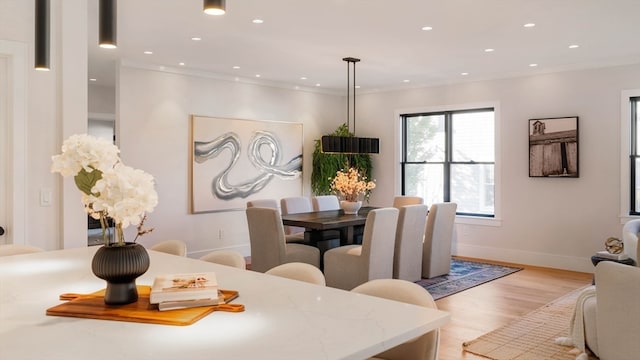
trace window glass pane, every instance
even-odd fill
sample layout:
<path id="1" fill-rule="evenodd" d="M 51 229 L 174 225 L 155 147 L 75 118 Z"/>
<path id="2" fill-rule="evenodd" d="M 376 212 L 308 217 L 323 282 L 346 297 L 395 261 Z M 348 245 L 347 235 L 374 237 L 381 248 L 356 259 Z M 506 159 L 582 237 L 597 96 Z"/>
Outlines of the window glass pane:
<path id="1" fill-rule="evenodd" d="M 470 161 L 481 162 L 493 162 L 495 157 L 494 148 L 494 111 L 483 111 L 481 112 L 472 112 L 454 113 L 452 119 L 452 160 L 455 162 L 466 162 Z"/>
<path id="2" fill-rule="evenodd" d="M 485 214 L 490 215 L 494 213 L 494 164 L 451 164 L 451 202 L 458 203 L 457 212 L 468 213 Z"/>
<path id="3" fill-rule="evenodd" d="M 631 101 L 633 102 L 632 109 L 635 108 L 635 113 L 631 114 L 633 118 L 632 121 L 634 121 L 635 125 L 636 132 L 635 137 L 636 143 L 632 145 L 631 149 L 631 153 L 634 155 L 638 155 L 638 146 L 637 142 L 640 138 L 640 127 L 637 121 L 640 117 L 640 101 L 636 99 L 636 100 Z M 638 209 L 637 206 L 636 209 Z"/>
<path id="4" fill-rule="evenodd" d="M 405 175 L 404 179 L 405 189 L 405 194 L 412 196 L 419 196 L 423 198 L 425 204 L 429 205 L 435 203 L 443 202 L 443 165 L 439 164 L 407 164 L 405 167 Z"/>
<path id="5" fill-rule="evenodd" d="M 413 116 L 407 117 L 406 125 L 407 127 L 407 148 L 406 161 L 411 162 L 442 162 L 445 158 L 445 134 L 444 115 L 431 115 L 427 116 Z"/>

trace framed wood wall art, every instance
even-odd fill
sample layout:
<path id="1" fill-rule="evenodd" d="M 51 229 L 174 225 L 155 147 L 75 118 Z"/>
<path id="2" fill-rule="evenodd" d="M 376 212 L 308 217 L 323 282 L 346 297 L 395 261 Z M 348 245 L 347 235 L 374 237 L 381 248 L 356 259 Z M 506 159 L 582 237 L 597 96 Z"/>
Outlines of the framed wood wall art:
<path id="1" fill-rule="evenodd" d="M 529 119 L 529 177 L 560 177 L 575 178 L 579 177 L 578 116 L 568 117 L 533 119 Z"/>

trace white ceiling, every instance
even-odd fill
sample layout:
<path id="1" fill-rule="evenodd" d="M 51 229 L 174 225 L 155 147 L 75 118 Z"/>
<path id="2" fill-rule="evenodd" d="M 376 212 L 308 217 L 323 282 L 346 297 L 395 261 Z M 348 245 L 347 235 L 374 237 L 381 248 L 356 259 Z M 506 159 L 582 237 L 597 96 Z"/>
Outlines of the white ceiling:
<path id="1" fill-rule="evenodd" d="M 341 58 L 349 56 L 360 58 L 357 68 L 357 83 L 363 91 L 370 91 L 500 78 L 640 62 L 640 47 L 637 39 L 640 32 L 640 0 L 312 0 L 227 0 L 227 13 L 221 17 L 202 13 L 202 0 L 122 0 L 118 2 L 118 49 L 112 50 L 97 47 L 97 0 L 89 0 L 89 77 L 97 79 L 97 85 L 114 85 L 115 59 L 136 65 L 173 68 L 180 71 L 213 73 L 217 76 L 293 86 L 308 87 L 321 91 L 342 92 L 346 89 L 346 64 Z M 262 24 L 251 23 L 254 18 L 264 19 Z M 524 28 L 525 23 L 535 23 L 535 27 Z M 434 27 L 431 31 L 420 30 L 424 26 Z M 579 44 L 579 48 L 569 49 L 571 44 Z M 202 37 L 201 41 L 190 40 L 195 36 Z M 142 54 L 146 50 L 154 51 L 152 55 Z"/>

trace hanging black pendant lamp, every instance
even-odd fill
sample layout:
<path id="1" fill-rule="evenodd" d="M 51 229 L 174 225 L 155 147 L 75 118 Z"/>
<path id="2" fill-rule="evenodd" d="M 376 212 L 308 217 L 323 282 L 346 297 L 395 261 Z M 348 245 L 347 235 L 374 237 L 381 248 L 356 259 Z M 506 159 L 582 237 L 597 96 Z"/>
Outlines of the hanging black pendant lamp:
<path id="1" fill-rule="evenodd" d="M 99 0 L 99 47 L 112 49 L 117 47 L 117 0 Z"/>
<path id="2" fill-rule="evenodd" d="M 49 50 L 50 46 L 50 7 L 49 0 L 35 0 L 35 48 L 34 52 L 35 56 L 35 60 L 34 64 L 35 70 L 44 71 L 50 71 L 50 54 Z"/>
<path id="3" fill-rule="evenodd" d="M 355 136 L 356 107 L 355 96 L 356 98 L 355 69 L 356 63 L 361 60 L 350 56 L 342 59 L 347 62 L 347 130 L 350 134 L 350 121 L 349 117 L 350 109 L 350 88 L 349 84 L 350 80 L 350 68 L 353 67 L 353 132 L 354 136 L 335 136 L 329 135 L 321 137 L 321 149 L 323 153 L 336 153 L 359 154 L 366 154 L 379 153 L 379 138 L 364 138 Z"/>
<path id="4" fill-rule="evenodd" d="M 204 0 L 203 3 L 203 10 L 206 14 L 213 15 L 221 15 L 225 14 L 226 10 L 225 9 L 225 0 Z"/>

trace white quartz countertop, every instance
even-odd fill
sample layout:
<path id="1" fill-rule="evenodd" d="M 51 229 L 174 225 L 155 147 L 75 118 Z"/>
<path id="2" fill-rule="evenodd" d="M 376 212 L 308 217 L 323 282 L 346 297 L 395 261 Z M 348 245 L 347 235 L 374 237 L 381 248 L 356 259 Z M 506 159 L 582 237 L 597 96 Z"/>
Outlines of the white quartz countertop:
<path id="1" fill-rule="evenodd" d="M 239 291 L 239 298 L 233 302 L 246 305 L 242 313 L 214 312 L 189 326 L 176 326 L 52 316 L 45 315 L 47 308 L 60 304 L 59 295 L 63 293 L 90 293 L 105 287 L 105 282 L 92 274 L 90 266 L 95 247 L 0 257 L 0 359 L 110 359 L 215 359 L 293 359 L 365 359 L 445 324 L 449 319 L 448 313 L 335 289 L 233 268 L 206 262 L 150 251 L 151 265 L 147 273 L 138 279 L 137 285 L 150 285 L 156 275 L 208 271 L 215 271 L 220 288 Z"/>

